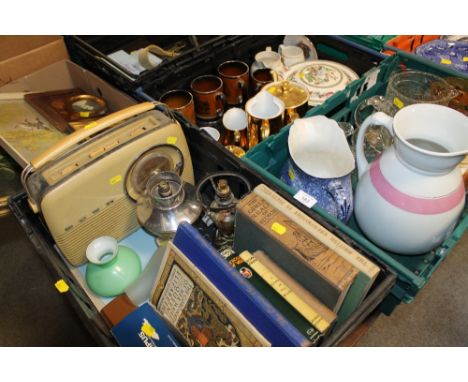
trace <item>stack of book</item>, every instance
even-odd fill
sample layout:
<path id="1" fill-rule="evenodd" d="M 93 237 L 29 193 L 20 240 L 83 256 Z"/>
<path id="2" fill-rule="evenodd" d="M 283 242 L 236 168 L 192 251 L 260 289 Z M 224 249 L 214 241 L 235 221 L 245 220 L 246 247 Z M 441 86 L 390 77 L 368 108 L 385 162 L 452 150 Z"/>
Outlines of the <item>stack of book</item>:
<path id="1" fill-rule="evenodd" d="M 237 205 L 234 245 L 235 254 L 227 258 L 222 257 L 203 237 L 196 229 L 186 223 L 180 225 L 173 241 L 167 247 L 150 300 L 151 305 L 178 333 L 189 346 L 316 346 L 321 339 L 347 320 L 365 297 L 380 271 L 379 267 L 338 238 L 265 185 L 259 185 Z"/>
<path id="2" fill-rule="evenodd" d="M 323 312 L 325 308 L 331 310 L 336 316 L 335 326 L 339 326 L 347 320 L 363 300 L 380 272 L 380 268 L 366 257 L 362 255 L 265 185 L 261 184 L 240 202 L 237 208 L 234 247 L 236 254 L 246 250 L 252 252 L 260 250 L 265 253 L 261 257 L 254 253 L 254 257 L 274 273 L 278 273 L 279 279 L 297 293 L 299 286 L 317 299 L 322 308 L 316 312 Z"/>

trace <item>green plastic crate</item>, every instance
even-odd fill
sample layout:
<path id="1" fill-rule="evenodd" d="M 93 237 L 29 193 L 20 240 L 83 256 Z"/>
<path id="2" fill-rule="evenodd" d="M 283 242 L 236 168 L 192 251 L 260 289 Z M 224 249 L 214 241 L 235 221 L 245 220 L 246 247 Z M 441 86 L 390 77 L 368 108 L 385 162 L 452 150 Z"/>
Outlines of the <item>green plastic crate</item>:
<path id="1" fill-rule="evenodd" d="M 392 312 L 396 305 L 401 302 L 410 303 L 419 291 L 428 281 L 433 273 L 461 238 L 468 227 L 468 200 L 465 207 L 460 220 L 451 236 L 437 248 L 426 254 L 415 256 L 403 256 L 383 250 L 367 239 L 358 228 L 353 217 L 347 225 L 334 218 L 318 207 L 312 208 L 365 248 L 391 267 L 398 274 L 398 280 L 392 291 L 392 295 L 386 301 L 387 305 L 382 307 L 383 311 L 388 314 Z M 352 122 L 352 115 L 354 110 L 361 101 L 375 95 L 384 95 L 389 78 L 392 72 L 402 66 L 433 73 L 442 76 L 461 76 L 458 72 L 448 69 L 441 69 L 436 65 L 432 65 L 416 56 L 401 52 L 384 60 L 378 68 L 372 69 L 359 79 L 350 84 L 347 88 L 328 99 L 325 103 L 310 110 L 305 116 L 325 115 L 338 121 Z M 287 139 L 290 126 L 286 126 L 277 134 L 260 143 L 252 149 L 242 158 L 246 164 L 272 181 L 279 187 L 294 195 L 294 190 L 279 179 L 280 171 L 288 156 Z"/>
<path id="2" fill-rule="evenodd" d="M 388 41 L 397 36 L 395 35 L 345 35 L 341 37 L 374 50 L 378 52 L 381 52 Z"/>

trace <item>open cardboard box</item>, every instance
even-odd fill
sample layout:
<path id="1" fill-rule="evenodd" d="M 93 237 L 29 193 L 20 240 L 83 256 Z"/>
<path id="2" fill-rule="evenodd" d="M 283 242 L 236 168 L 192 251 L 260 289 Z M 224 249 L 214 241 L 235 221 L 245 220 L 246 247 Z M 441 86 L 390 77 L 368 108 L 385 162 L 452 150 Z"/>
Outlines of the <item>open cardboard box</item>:
<path id="1" fill-rule="evenodd" d="M 69 58 L 62 36 L 1 36 L 0 41 L 0 88 L 8 83 L 47 66 L 55 62 Z"/>
<path id="2" fill-rule="evenodd" d="M 24 167 L 37 155 L 65 136 L 62 132 L 56 131 L 48 136 L 47 142 L 37 142 L 37 131 L 31 132 L 28 141 L 7 139 L 2 134 L 2 130 L 6 127 L 2 115 L 2 106 L 5 113 L 5 100 L 15 99 L 19 102 L 23 102 L 23 94 L 29 92 L 40 92 L 76 88 L 80 88 L 89 94 L 103 97 L 107 102 L 108 108 L 112 111 L 116 111 L 138 103 L 133 99 L 109 84 L 91 72 L 70 61 L 63 39 L 59 36 L 2 36 L 0 40 L 0 144 L 14 160 Z M 154 252 L 155 246 L 153 238 L 141 233 L 131 236 L 127 241 L 141 252 L 142 265 L 145 266 Z M 112 299 L 99 298 L 87 286 L 84 278 L 86 266 L 74 267 L 65 262 L 71 272 L 99 311 Z M 34 110 L 28 104 L 27 111 Z M 37 149 L 33 152 L 30 147 Z"/>
<path id="3" fill-rule="evenodd" d="M 22 95 L 27 92 L 41 92 L 74 88 L 80 88 L 87 93 L 101 97 L 105 99 L 111 112 L 136 104 L 135 100 L 115 88 L 94 74 L 68 60 L 68 54 L 62 37 L 56 36 L 10 36 L 0 38 L 0 113 L 6 99 L 13 99 L 21 103 Z M 16 139 L 11 132 L 14 128 L 15 123 L 8 124 L 0 119 L 0 144 L 23 168 L 35 157 L 62 138 L 65 135 L 57 131 L 49 134 L 39 141 L 36 130 L 27 135 L 23 134 L 21 139 Z"/>

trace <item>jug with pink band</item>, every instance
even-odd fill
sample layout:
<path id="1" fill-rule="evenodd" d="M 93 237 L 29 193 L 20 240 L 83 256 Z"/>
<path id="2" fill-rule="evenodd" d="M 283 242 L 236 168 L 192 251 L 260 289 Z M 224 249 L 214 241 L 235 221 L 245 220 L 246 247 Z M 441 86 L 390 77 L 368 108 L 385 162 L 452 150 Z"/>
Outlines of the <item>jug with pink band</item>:
<path id="1" fill-rule="evenodd" d="M 468 152 L 468 118 L 461 113 L 447 107 L 433 104 L 415 104 L 403 108 L 392 118 L 381 112 L 374 113 L 366 119 L 358 132 L 356 147 L 356 156 L 359 178 L 355 198 L 355 216 L 360 227 L 370 240 L 387 250 L 401 254 L 415 255 L 427 252 L 441 244 L 454 228 L 464 207 L 465 199 L 465 190 L 460 170 L 457 166 Z M 373 125 L 385 126 L 394 138 L 394 143 L 370 165 L 367 161 L 363 149 L 363 141 L 367 128 Z"/>

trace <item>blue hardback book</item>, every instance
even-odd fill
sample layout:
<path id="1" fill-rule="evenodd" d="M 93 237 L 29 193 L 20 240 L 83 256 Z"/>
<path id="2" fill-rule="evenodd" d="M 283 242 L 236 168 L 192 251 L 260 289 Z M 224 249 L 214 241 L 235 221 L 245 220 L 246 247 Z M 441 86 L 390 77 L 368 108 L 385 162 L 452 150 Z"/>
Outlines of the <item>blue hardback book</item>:
<path id="1" fill-rule="evenodd" d="M 232 267 L 203 237 L 197 230 L 187 223 L 182 223 L 178 228 L 173 243 L 219 290 L 257 329 L 273 346 L 310 346 L 311 342 L 300 333 L 273 305 Z"/>
<path id="2" fill-rule="evenodd" d="M 120 346 L 131 347 L 177 347 L 182 346 L 169 329 L 167 325 L 151 306 L 147 302 L 127 316 L 114 327 L 111 331 Z"/>

